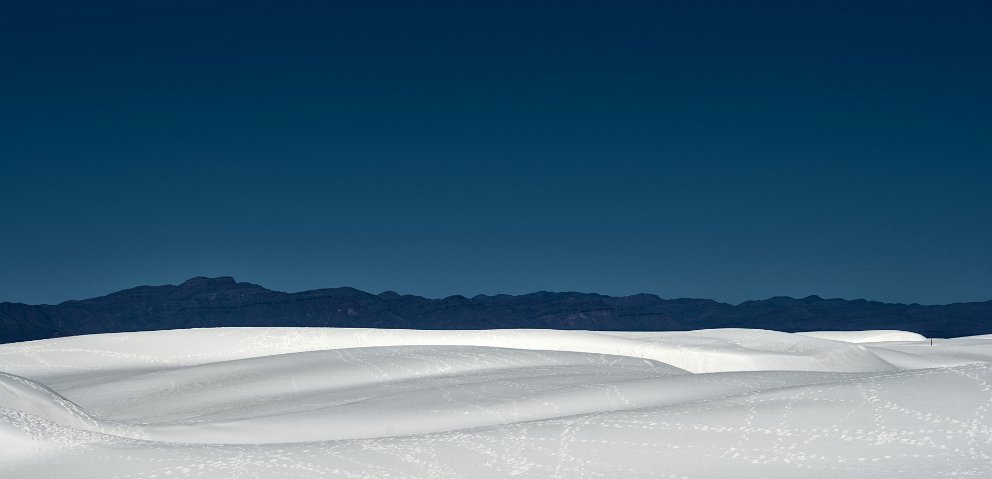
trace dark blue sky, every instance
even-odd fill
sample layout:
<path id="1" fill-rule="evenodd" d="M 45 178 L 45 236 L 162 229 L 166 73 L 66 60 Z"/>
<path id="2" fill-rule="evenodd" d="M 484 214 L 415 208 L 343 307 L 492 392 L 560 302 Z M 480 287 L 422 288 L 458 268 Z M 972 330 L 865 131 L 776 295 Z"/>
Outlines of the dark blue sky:
<path id="1" fill-rule="evenodd" d="M 0 301 L 52 302 L 93 296 L 140 284 L 174 283 L 195 275 L 228 275 L 285 291 L 347 285 L 374 292 L 393 290 L 430 296 L 545 290 L 575 290 L 616 294 L 648 292 L 665 297 L 708 297 L 725 301 L 805 294 L 928 303 L 992 299 L 992 7 L 987 1 L 755 1 L 351 2 L 60 2 L 5 0 L 0 12 Z"/>

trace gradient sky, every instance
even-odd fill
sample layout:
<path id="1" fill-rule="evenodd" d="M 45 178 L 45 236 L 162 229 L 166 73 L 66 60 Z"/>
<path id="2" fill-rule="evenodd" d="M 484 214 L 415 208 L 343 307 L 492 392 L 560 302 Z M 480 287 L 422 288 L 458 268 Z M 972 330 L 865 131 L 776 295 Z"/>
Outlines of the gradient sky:
<path id="1" fill-rule="evenodd" d="M 706 297 L 733 302 L 776 295 L 841 297 L 931 303 L 992 299 L 992 4 L 986 1 L 585 1 L 512 2 L 74 1 L 4 0 L 0 13 L 0 300 L 39 303 L 96 296 L 135 285 L 175 283 L 196 275 L 226 275 L 287 291 L 346 285 L 373 292 L 388 290 L 432 296 L 574 290 L 609 294 L 654 293 L 664 297 Z"/>

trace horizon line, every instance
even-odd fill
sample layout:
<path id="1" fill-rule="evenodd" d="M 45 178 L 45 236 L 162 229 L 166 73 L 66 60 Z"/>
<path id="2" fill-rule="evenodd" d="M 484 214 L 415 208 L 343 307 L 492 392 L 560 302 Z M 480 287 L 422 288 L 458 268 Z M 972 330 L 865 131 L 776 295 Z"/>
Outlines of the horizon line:
<path id="1" fill-rule="evenodd" d="M 324 290 L 349 289 L 373 296 L 380 296 L 390 293 L 400 296 L 411 296 L 428 300 L 444 300 L 452 298 L 462 298 L 470 300 L 480 297 L 496 297 L 501 296 L 518 297 L 544 293 L 549 294 L 570 294 L 595 295 L 613 298 L 624 298 L 638 296 L 652 296 L 663 301 L 690 300 L 710 301 L 734 307 L 753 302 L 769 301 L 775 299 L 788 299 L 798 301 L 810 300 L 827 301 L 863 302 L 907 306 L 945 306 L 961 304 L 978 304 L 992 302 L 992 299 L 971 301 L 958 301 L 947 303 L 934 304 L 895 302 L 890 302 L 860 298 L 826 297 L 814 293 L 801 297 L 785 295 L 775 295 L 760 299 L 749 299 L 734 303 L 703 297 L 663 297 L 655 293 L 644 292 L 622 295 L 613 295 L 595 292 L 577 291 L 563 291 L 539 290 L 521 294 L 499 293 L 481 293 L 471 296 L 456 294 L 440 297 L 436 297 L 407 293 L 400 293 L 391 289 L 376 293 L 349 286 L 324 287 L 297 291 L 284 291 L 272 289 L 257 283 L 246 281 L 238 281 L 234 276 L 194 276 L 176 284 L 169 283 L 152 285 L 144 284 L 134 286 L 96 296 L 79 299 L 69 299 L 54 303 L 30 303 L 2 300 L 0 303 L 17 304 L 32 306 L 56 306 L 67 303 L 89 301 L 138 288 L 153 287 L 179 287 L 195 281 L 221 282 L 256 286 L 271 292 L 287 294 L 300 294 Z"/>

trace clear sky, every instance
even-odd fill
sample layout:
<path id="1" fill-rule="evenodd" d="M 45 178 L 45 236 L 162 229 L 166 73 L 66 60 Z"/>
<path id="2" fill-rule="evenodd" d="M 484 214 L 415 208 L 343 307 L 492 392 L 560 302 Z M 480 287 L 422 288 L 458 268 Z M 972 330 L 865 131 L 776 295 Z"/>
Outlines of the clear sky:
<path id="1" fill-rule="evenodd" d="M 287 291 L 346 285 L 373 292 L 392 290 L 435 297 L 548 290 L 711 298 L 733 302 L 776 295 L 841 297 L 929 303 L 992 299 L 992 7 L 988 1 L 577 1 L 114 1 L 4 0 L 0 13 L 0 300 L 38 303 L 90 297 L 141 284 L 176 283 L 194 275 L 226 275 Z"/>

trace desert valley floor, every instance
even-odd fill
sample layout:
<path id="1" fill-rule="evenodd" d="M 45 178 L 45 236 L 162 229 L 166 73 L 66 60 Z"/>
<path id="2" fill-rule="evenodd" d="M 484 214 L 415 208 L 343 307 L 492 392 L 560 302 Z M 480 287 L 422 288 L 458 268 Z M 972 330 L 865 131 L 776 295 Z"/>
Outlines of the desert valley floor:
<path id="1" fill-rule="evenodd" d="M 771 478 L 883 478 L 992 477 L 992 336 L 928 340 L 914 333 L 894 331 L 790 333 L 736 329 L 654 333 L 622 333 L 534 330 L 452 331 L 292 328 L 226 328 L 92 335 L 0 345 L 0 478 L 495 478 Z"/>

